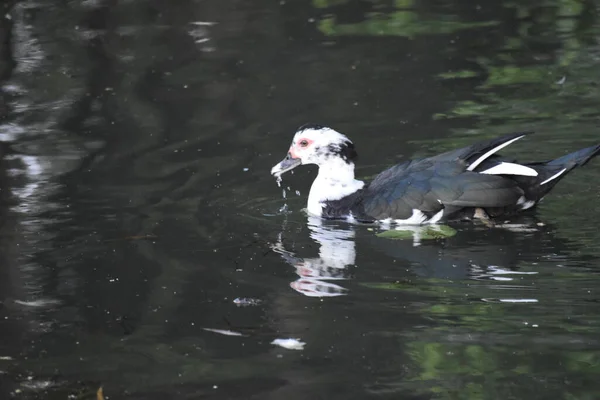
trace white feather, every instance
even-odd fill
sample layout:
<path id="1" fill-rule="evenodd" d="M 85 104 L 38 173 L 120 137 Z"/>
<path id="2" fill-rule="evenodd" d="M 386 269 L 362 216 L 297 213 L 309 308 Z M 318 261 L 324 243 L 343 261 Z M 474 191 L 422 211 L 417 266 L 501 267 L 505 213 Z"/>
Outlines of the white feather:
<path id="1" fill-rule="evenodd" d="M 419 225 L 423 223 L 427 220 L 427 216 L 424 213 L 417 209 L 413 209 L 411 217 L 405 220 L 399 219 L 394 220 L 395 223 L 399 225 Z"/>
<path id="2" fill-rule="evenodd" d="M 498 146 L 490 150 L 484 154 L 471 164 L 467 169 L 467 170 L 472 171 L 482 162 L 496 152 L 516 141 L 524 137 L 526 135 L 522 135 L 505 142 Z"/>
<path id="3" fill-rule="evenodd" d="M 444 210 L 445 209 L 442 209 L 437 213 L 428 221 L 426 222 L 429 224 L 435 224 L 440 221 L 443 216 Z"/>
<path id="4" fill-rule="evenodd" d="M 528 200 L 524 197 L 526 196 L 522 196 L 518 199 L 517 204 L 518 205 L 520 205 L 522 210 L 526 210 L 532 207 L 536 204 L 536 202 L 532 200 Z"/>
<path id="5" fill-rule="evenodd" d="M 319 217 L 322 215 L 322 210 L 325 202 L 328 201 L 341 199 L 363 188 L 364 182 L 354 179 L 354 164 L 349 164 L 337 157 L 333 157 L 320 165 L 318 174 L 311 187 L 308 198 L 307 206 L 307 210 L 309 214 Z"/>
<path id="6" fill-rule="evenodd" d="M 489 169 L 478 172 L 483 174 L 504 175 L 510 175 L 533 176 L 539 175 L 535 169 L 518 164 L 514 163 L 503 162 Z"/>
<path id="7" fill-rule="evenodd" d="M 390 229 L 392 224 L 397 225 L 406 226 L 428 224 L 435 224 L 443 218 L 444 208 L 431 217 L 431 219 L 428 219 L 427 215 L 421 211 L 417 209 L 413 209 L 412 214 L 409 218 L 405 219 L 394 219 L 390 218 L 379 220 L 383 229 Z"/>
<path id="8" fill-rule="evenodd" d="M 566 168 L 563 169 L 554 175 L 540 183 L 540 186 L 545 184 L 549 182 L 563 174 L 566 170 Z"/>
<path id="9" fill-rule="evenodd" d="M 380 220 L 381 226 L 382 228 L 387 230 L 391 228 L 392 219 L 390 218 L 385 218 L 387 219 Z"/>

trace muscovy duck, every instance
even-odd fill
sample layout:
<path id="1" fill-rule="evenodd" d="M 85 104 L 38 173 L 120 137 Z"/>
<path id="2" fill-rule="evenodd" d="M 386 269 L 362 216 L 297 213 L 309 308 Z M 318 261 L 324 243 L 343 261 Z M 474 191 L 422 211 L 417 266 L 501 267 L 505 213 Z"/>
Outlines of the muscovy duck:
<path id="1" fill-rule="evenodd" d="M 284 173 L 302 164 L 316 164 L 320 168 L 310 190 L 307 206 L 308 213 L 326 219 L 345 219 L 351 222 L 415 225 L 439 223 L 450 220 L 480 218 L 488 221 L 492 218 L 508 216 L 533 207 L 571 170 L 582 165 L 600 153 L 600 145 L 589 147 L 547 162 L 518 163 L 498 156 L 496 152 L 531 133 L 514 133 L 428 158 L 407 161 L 383 171 L 368 184 L 354 178 L 354 160 L 357 155 L 354 145 L 346 136 L 328 127 L 308 123 L 297 130 L 286 158 L 272 168 L 271 173 L 278 178 Z"/>

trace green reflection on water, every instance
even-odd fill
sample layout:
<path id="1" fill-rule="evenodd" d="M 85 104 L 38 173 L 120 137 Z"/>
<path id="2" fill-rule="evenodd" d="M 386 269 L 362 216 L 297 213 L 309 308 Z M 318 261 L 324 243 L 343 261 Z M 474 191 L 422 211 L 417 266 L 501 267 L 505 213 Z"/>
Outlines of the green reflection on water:
<path id="1" fill-rule="evenodd" d="M 534 130 L 537 134 L 508 150 L 518 158 L 526 160 L 547 160 L 580 148 L 596 144 L 600 139 L 600 130 L 596 124 L 600 115 L 600 93 L 597 89 L 598 82 L 597 61 L 600 49 L 596 41 L 590 41 L 590 37 L 598 37 L 600 30 L 597 20 L 596 3 L 587 1 L 546 2 L 553 6 L 539 9 L 531 5 L 516 5 L 521 16 L 532 16 L 533 20 L 520 20 L 518 35 L 506 39 L 502 54 L 492 57 L 480 57 L 475 61 L 487 76 L 476 88 L 471 99 L 457 99 L 449 111 L 433 116 L 439 119 L 454 119 L 469 118 L 474 122 L 471 129 L 456 129 L 448 140 L 438 142 L 432 147 L 446 149 L 473 141 L 473 135 L 493 136 L 513 131 Z M 600 219 L 600 210 L 592 206 L 598 202 L 598 188 L 594 183 L 599 170 L 597 158 L 584 168 L 575 171 L 561 182 L 540 208 L 540 215 L 548 216 L 560 226 L 559 235 L 567 237 L 582 246 L 588 254 L 600 255 L 600 236 L 588 221 Z M 448 81 L 465 76 L 464 70 L 457 73 L 439 76 Z M 550 45 L 550 50 L 540 51 L 536 48 Z"/>
<path id="2" fill-rule="evenodd" d="M 420 35 L 446 34 L 468 29 L 487 27 L 498 25 L 498 21 L 482 21 L 473 22 L 461 21 L 457 16 L 446 13 L 427 16 L 417 10 L 414 0 L 395 0 L 394 5 L 394 11 L 379 11 L 389 2 L 379 1 L 373 2 L 373 12 L 369 13 L 364 20 L 354 23 L 340 23 L 335 16 L 329 15 L 323 17 L 319 22 L 319 31 L 328 36 L 342 36 L 361 35 L 414 37 Z M 315 7 L 323 9 L 349 3 L 349 0 L 313 0 Z"/>
<path id="3" fill-rule="evenodd" d="M 421 239 L 425 240 L 442 239 L 456 235 L 457 231 L 452 227 L 445 225 L 433 225 L 431 226 L 424 226 L 417 229 L 414 228 L 409 230 L 405 230 L 400 227 L 382 232 L 377 234 L 378 237 L 397 240 L 410 239 Z"/>
<path id="4" fill-rule="evenodd" d="M 415 365 L 409 377 L 390 377 L 383 385 L 389 391 L 418 391 L 434 395 L 436 399 L 514 399 L 531 398 L 591 399 L 600 398 L 597 376 L 600 371 L 600 353 L 595 342 L 600 326 L 597 307 L 588 303 L 599 285 L 597 277 L 586 270 L 560 269 L 551 264 L 548 274 L 535 275 L 528 283 L 530 287 L 513 288 L 499 284 L 493 290 L 489 283 L 457 282 L 453 285 L 427 279 L 415 282 L 380 282 L 363 284 L 374 290 L 418 293 L 426 299 L 417 312 L 432 321 L 432 326 L 400 335 L 407 337 L 405 347 Z M 515 29 L 498 44 L 488 43 L 491 51 L 473 58 L 471 68 L 463 67 L 438 74 L 438 78 L 451 89 L 465 80 L 476 80 L 476 86 L 470 96 L 459 90 L 448 95 L 453 98 L 447 111 L 431 116 L 438 120 L 452 120 L 455 127 L 448 139 L 435 141 L 415 141 L 430 154 L 466 145 L 480 139 L 517 131 L 533 130 L 539 133 L 511 148 L 508 153 L 526 161 L 547 160 L 600 142 L 600 95 L 598 67 L 600 26 L 597 18 L 598 2 L 564 0 L 537 2 L 505 2 L 504 7 L 515 12 Z M 539 218 L 551 220 L 557 227 L 556 235 L 575 243 L 573 255 L 600 256 L 600 233 L 595 227 L 600 218 L 600 194 L 597 177 L 600 172 L 600 159 L 596 159 L 561 182 L 538 211 Z M 494 21 L 462 22 L 460 17 L 425 20 L 413 9 L 368 15 L 365 21 L 354 24 L 338 24 L 333 16 L 323 19 L 319 27 L 325 35 L 392 35 L 410 37 L 422 34 L 447 33 L 463 29 L 494 25 Z M 482 301 L 485 297 L 500 296 L 498 288 L 509 297 L 533 297 L 537 302 L 518 305 Z M 412 8 L 415 2 L 403 2 L 401 7 Z M 319 1 L 322 9 L 331 3 Z M 589 268 L 599 265 L 593 258 Z M 584 292 L 583 288 L 590 288 L 591 294 Z"/>

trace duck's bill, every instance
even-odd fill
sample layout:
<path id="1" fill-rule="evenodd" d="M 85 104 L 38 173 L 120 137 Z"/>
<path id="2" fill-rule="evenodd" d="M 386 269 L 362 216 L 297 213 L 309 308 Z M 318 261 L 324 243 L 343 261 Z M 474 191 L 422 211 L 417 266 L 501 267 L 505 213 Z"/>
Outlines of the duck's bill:
<path id="1" fill-rule="evenodd" d="M 279 176 L 286 172 L 287 172 L 302 164 L 301 158 L 293 158 L 289 153 L 281 162 L 274 166 L 271 170 L 271 175 Z"/>

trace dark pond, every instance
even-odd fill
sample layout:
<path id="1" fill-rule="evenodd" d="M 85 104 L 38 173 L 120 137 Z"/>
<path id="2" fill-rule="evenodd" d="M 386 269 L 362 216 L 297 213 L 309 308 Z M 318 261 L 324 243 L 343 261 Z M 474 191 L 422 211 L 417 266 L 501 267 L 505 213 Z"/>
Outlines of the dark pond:
<path id="1" fill-rule="evenodd" d="M 284 156 L 296 126 L 310 121 L 329 125 L 353 138 L 361 157 L 357 175 L 365 178 L 400 160 L 430 154 L 503 133 L 530 129 L 538 132 L 506 152 L 522 158 L 544 160 L 600 141 L 600 0 L 454 0 L 255 0 L 144 0 L 3 1 L 0 16 L 0 136 L 2 156 L 0 183 L 0 398 L 43 399 L 96 399 L 99 387 L 109 399 L 600 399 L 600 159 L 565 178 L 534 214 L 495 228 L 458 224 L 455 237 L 423 241 L 383 239 L 367 228 L 308 220 L 302 210 L 315 169 L 306 167 L 285 178 L 286 200 L 268 170 Z M 305 343 L 302 349 L 281 347 L 275 340 L 293 338 Z"/>

